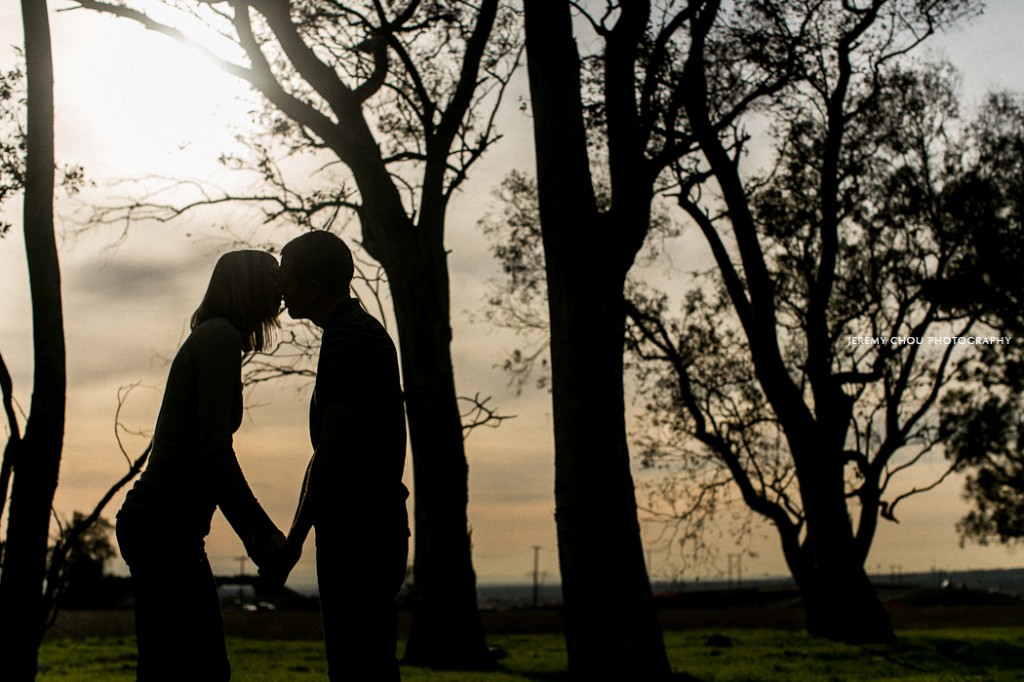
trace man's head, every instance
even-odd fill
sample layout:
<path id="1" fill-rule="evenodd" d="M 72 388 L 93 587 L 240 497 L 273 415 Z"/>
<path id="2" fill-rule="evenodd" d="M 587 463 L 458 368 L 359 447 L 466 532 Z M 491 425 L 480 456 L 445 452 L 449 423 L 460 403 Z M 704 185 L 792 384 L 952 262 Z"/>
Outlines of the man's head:
<path id="1" fill-rule="evenodd" d="M 314 231 L 302 235 L 288 242 L 281 251 L 281 275 L 282 293 L 290 316 L 294 319 L 310 319 L 320 325 L 339 302 L 349 297 L 349 289 L 354 269 L 351 251 L 339 237 L 327 231 Z"/>

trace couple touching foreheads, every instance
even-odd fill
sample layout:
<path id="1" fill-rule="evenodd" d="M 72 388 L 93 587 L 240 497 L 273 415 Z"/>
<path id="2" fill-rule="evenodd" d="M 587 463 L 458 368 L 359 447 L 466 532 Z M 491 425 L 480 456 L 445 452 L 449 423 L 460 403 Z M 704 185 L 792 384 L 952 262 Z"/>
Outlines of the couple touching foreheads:
<path id="1" fill-rule="evenodd" d="M 262 250 L 225 253 L 215 265 L 206 294 L 191 319 L 192 331 L 173 359 L 154 433 L 150 461 L 118 511 L 116 529 L 121 552 L 130 569 L 134 583 L 139 680 L 230 679 L 219 600 L 204 544 L 215 508 L 219 507 L 266 579 L 280 585 L 297 562 L 310 529 L 315 528 L 316 565 L 330 680 L 397 680 L 395 598 L 404 578 L 408 551 L 407 491 L 402 483 L 406 446 L 404 411 L 395 346 L 383 327 L 348 294 L 354 266 L 348 246 L 332 233 L 317 231 L 298 236 L 281 250 L 281 262 Z M 267 348 L 283 299 L 291 318 L 310 320 L 324 330 L 308 420 L 313 450 L 290 531 L 285 536 L 262 509 L 242 474 L 231 440 L 242 419 L 241 365 L 243 354 Z"/>

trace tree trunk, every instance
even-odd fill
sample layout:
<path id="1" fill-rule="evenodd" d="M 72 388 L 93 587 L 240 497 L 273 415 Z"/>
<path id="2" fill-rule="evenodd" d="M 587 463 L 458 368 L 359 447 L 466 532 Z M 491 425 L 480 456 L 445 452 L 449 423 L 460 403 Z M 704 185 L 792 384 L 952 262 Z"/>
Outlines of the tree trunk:
<path id="1" fill-rule="evenodd" d="M 644 561 L 626 438 L 622 381 L 622 344 L 624 329 L 621 282 L 596 287 L 597 280 L 609 278 L 610 271 L 590 262 L 577 269 L 548 250 L 551 323 L 551 359 L 556 458 L 556 510 L 569 668 L 580 679 L 662 679 L 670 673 Z M 556 270 L 567 275 L 558 278 Z"/>
<path id="2" fill-rule="evenodd" d="M 395 313 L 412 458 L 415 497 L 412 623 L 404 657 L 407 663 L 442 669 L 473 669 L 494 667 L 485 639 L 479 614 L 468 522 L 468 472 L 450 348 L 452 339 L 447 253 L 444 246 L 444 208 L 421 214 L 417 225 L 406 214 L 395 184 L 368 133 L 360 138 L 366 146 L 351 165 L 364 202 L 360 215 L 364 249 L 385 268 Z"/>
<path id="3" fill-rule="evenodd" d="M 891 621 L 864 569 L 864 557 L 855 538 L 847 507 L 843 481 L 842 459 L 836 456 L 829 459 L 826 453 L 816 452 L 816 459 L 798 456 L 798 475 L 806 514 L 808 535 L 794 575 L 804 601 L 807 629 L 812 634 L 854 643 L 890 642 L 895 638 Z"/>
<path id="4" fill-rule="evenodd" d="M 890 618 L 862 566 L 833 561 L 823 556 L 817 566 L 808 568 L 804 573 L 806 577 L 798 582 L 804 605 L 807 630 L 810 634 L 848 643 L 891 643 L 895 637 Z"/>
<path id="5" fill-rule="evenodd" d="M 35 678 L 38 652 L 45 616 L 41 605 L 52 501 L 57 486 L 64 431 L 66 371 L 59 268 L 53 226 L 54 155 L 53 142 L 53 77 L 50 36 L 46 0 L 22 0 L 28 94 L 27 154 L 24 205 L 24 230 L 32 302 L 35 370 L 31 403 L 24 436 L 15 462 L 3 571 L 0 577 L 0 637 L 6 654 L 4 663 L 5 679 L 30 680 Z"/>
<path id="6" fill-rule="evenodd" d="M 476 669 L 493 667 L 479 616 L 467 516 L 468 474 L 450 350 L 449 285 L 446 255 L 442 244 L 426 245 L 402 259 L 404 265 L 387 270 L 400 338 L 404 388 L 412 449 L 415 493 L 415 540 L 412 624 L 405 656 L 406 663 L 446 669 Z M 433 231 L 418 231 L 419 236 Z"/>
<path id="7" fill-rule="evenodd" d="M 568 4 L 542 0 L 525 1 L 527 51 L 536 148 L 539 201 L 549 300 L 556 481 L 556 512 L 569 670 L 580 679 L 665 680 L 670 672 L 644 561 L 626 438 L 623 389 L 624 287 L 627 257 L 622 224 L 599 214 L 591 180 L 580 96 L 580 64 L 574 41 Z"/>

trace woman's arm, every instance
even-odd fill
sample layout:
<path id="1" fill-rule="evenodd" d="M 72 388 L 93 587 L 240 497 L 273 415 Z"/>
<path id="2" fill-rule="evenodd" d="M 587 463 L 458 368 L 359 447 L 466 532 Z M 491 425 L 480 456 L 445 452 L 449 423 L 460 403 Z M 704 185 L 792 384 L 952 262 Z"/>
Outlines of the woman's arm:
<path id="1" fill-rule="evenodd" d="M 236 427 L 241 401 L 241 337 L 226 321 L 211 321 L 203 324 L 217 324 L 209 332 L 208 342 L 202 350 L 197 368 L 198 376 L 198 413 L 200 436 L 201 462 L 211 469 L 203 473 L 211 475 L 216 502 L 243 543 L 249 556 L 258 564 L 285 545 L 285 538 L 260 505 L 245 478 L 233 449 L 232 435 Z"/>

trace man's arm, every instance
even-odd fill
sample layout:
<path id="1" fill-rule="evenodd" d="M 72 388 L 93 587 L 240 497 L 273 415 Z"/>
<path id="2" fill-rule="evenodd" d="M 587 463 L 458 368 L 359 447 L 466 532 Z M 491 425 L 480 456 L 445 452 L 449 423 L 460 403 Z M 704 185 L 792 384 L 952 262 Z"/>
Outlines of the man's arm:
<path id="1" fill-rule="evenodd" d="M 306 471 L 297 509 L 288 538 L 290 544 L 301 547 L 313 525 L 314 511 L 322 506 L 324 498 L 337 493 L 326 479 L 326 471 L 336 464 L 347 444 L 351 443 L 356 432 L 356 409 L 350 404 L 343 402 L 332 402 L 324 407 L 323 425 L 319 440 Z"/>
<path id="2" fill-rule="evenodd" d="M 356 423 L 354 407 L 340 402 L 327 404 L 324 411 L 322 432 L 306 470 L 295 515 L 284 547 L 259 572 L 271 585 L 284 585 L 288 575 L 300 559 L 303 545 L 313 524 L 316 510 L 322 505 L 324 497 L 332 494 L 332 486 L 325 475 L 330 463 L 336 461 L 350 438 Z"/>
<path id="3" fill-rule="evenodd" d="M 318 458 L 318 452 L 314 451 L 306 469 L 294 518 L 288 536 L 289 543 L 295 546 L 301 547 L 305 540 L 313 523 L 313 517 L 314 501 L 317 496 L 311 485 L 313 480 L 320 480 L 324 477 L 315 474 L 316 465 L 324 458 Z"/>

